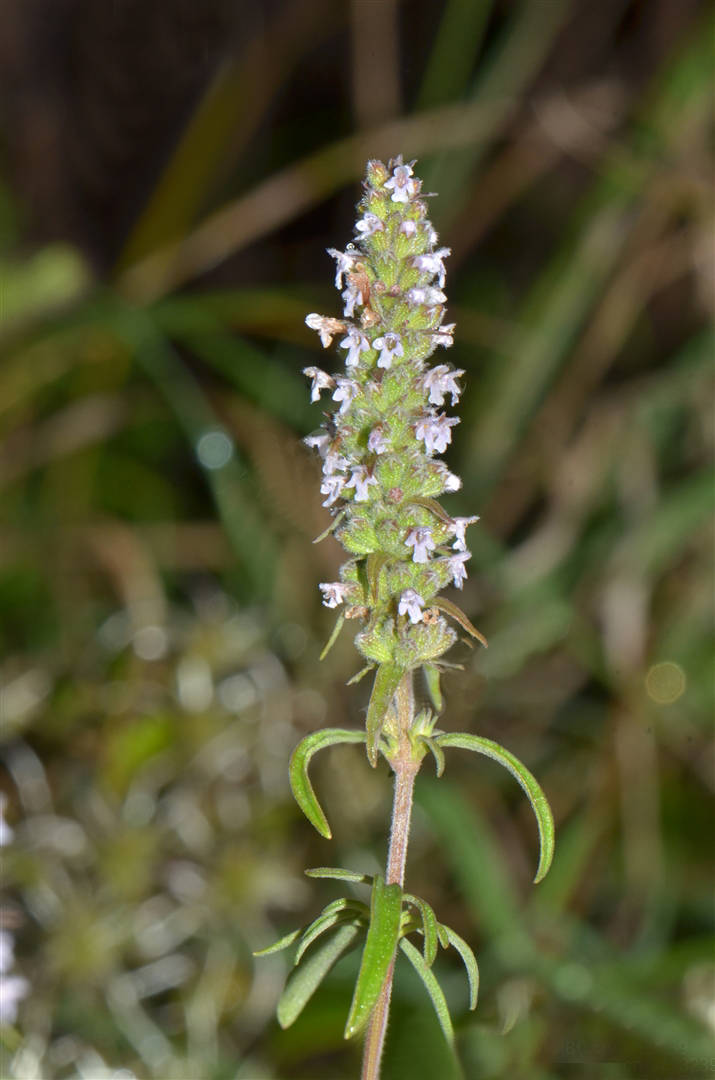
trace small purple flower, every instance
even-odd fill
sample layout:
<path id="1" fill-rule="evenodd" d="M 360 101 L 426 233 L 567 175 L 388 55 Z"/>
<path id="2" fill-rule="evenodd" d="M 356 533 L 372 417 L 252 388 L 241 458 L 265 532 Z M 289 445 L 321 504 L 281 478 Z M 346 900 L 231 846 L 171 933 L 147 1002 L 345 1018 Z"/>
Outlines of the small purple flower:
<path id="1" fill-rule="evenodd" d="M 355 285 L 350 285 L 341 293 L 344 304 L 344 314 L 346 318 L 352 318 L 354 314 L 355 306 L 363 304 L 363 295 L 361 290 Z"/>
<path id="2" fill-rule="evenodd" d="M 425 604 L 423 597 L 412 588 L 405 589 L 400 597 L 398 607 L 398 614 L 403 615 L 408 614 L 411 624 L 416 624 L 422 621 L 422 610 Z"/>
<path id="3" fill-rule="evenodd" d="M 425 286 L 423 287 L 414 287 L 408 290 L 406 296 L 407 302 L 411 305 L 415 306 L 420 305 L 434 306 L 446 302 L 447 297 L 442 291 L 431 286 Z"/>
<path id="4" fill-rule="evenodd" d="M 476 523 L 479 519 L 479 516 L 457 517 L 452 520 L 452 529 L 456 539 L 452 546 L 455 551 L 467 552 L 466 541 L 466 528 L 471 524 Z"/>
<path id="5" fill-rule="evenodd" d="M 372 475 L 368 473 L 366 466 L 362 465 L 357 465 L 352 467 L 351 477 L 345 485 L 345 489 L 353 487 L 355 490 L 355 502 L 367 502 L 369 498 L 368 486 L 373 485 L 377 485 L 377 479 Z"/>
<path id="6" fill-rule="evenodd" d="M 375 339 L 373 343 L 373 348 L 380 350 L 380 355 L 377 361 L 377 366 L 386 370 L 391 367 L 393 355 L 399 357 L 404 356 L 404 351 L 399 333 L 389 332 L 382 337 Z"/>
<path id="7" fill-rule="evenodd" d="M 441 289 L 444 287 L 446 275 L 444 263 L 444 259 L 451 254 L 451 248 L 445 247 L 433 252 L 413 257 L 413 265 L 421 271 L 434 275 L 438 275 L 438 283 Z"/>
<path id="8" fill-rule="evenodd" d="M 317 402 L 320 398 L 320 394 L 323 389 L 332 389 L 335 385 L 333 378 L 322 370 L 313 366 L 303 369 L 303 374 L 312 379 L 311 394 L 311 402 Z"/>
<path id="9" fill-rule="evenodd" d="M 342 290 L 343 280 L 343 275 L 351 271 L 354 261 L 358 258 L 357 254 L 339 251 L 333 248 L 327 248 L 327 253 L 336 260 L 336 266 L 335 287 Z"/>
<path id="10" fill-rule="evenodd" d="M 378 455 L 383 453 L 389 448 L 382 429 L 380 426 L 376 426 L 370 433 L 367 444 L 369 450 Z"/>
<path id="11" fill-rule="evenodd" d="M 350 589 L 349 585 L 339 582 L 334 582 L 330 583 L 320 583 L 319 587 L 323 594 L 323 605 L 329 608 L 334 608 L 343 603 L 346 596 Z"/>
<path id="12" fill-rule="evenodd" d="M 385 189 L 392 189 L 393 193 L 391 198 L 393 202 L 407 203 L 418 191 L 418 182 L 413 178 L 413 170 L 411 164 L 402 164 L 399 157 L 398 162 L 393 170 L 393 175 L 390 180 L 386 181 L 384 185 Z"/>
<path id="13" fill-rule="evenodd" d="M 331 476 L 337 472 L 344 471 L 349 465 L 349 459 L 334 449 L 330 449 L 325 453 L 322 469 L 324 476 Z"/>
<path id="14" fill-rule="evenodd" d="M 432 532 L 430 528 L 426 527 L 412 528 L 406 537 L 405 542 L 408 547 L 413 547 L 413 561 L 416 563 L 427 563 L 429 560 L 429 552 L 435 549 L 435 544 L 432 538 Z"/>
<path id="15" fill-rule="evenodd" d="M 432 341 L 435 346 L 441 346 L 449 348 L 453 345 L 453 335 L 456 324 L 453 323 L 449 324 L 442 324 L 431 334 Z"/>
<path id="16" fill-rule="evenodd" d="M 354 326 L 349 328 L 347 336 L 340 343 L 340 348 L 349 349 L 345 361 L 346 367 L 356 366 L 359 363 L 360 353 L 370 349 L 370 345 L 366 337 Z"/>
<path id="17" fill-rule="evenodd" d="M 425 375 L 423 380 L 425 389 L 429 390 L 429 403 L 437 405 L 444 405 L 444 394 L 450 393 L 452 406 L 456 404 L 462 391 L 455 380 L 465 374 L 463 369 L 453 370 L 446 365 L 440 364 L 429 370 Z"/>
<path id="18" fill-rule="evenodd" d="M 333 401 L 339 401 L 342 403 L 338 412 L 342 415 L 349 409 L 351 403 L 359 392 L 359 384 L 354 380 L 345 378 L 341 376 L 336 376 L 335 381 L 337 385 L 332 397 Z"/>
<path id="19" fill-rule="evenodd" d="M 416 437 L 424 441 L 427 452 L 434 452 L 443 453 L 451 441 L 451 427 L 459 423 L 459 418 L 448 418 L 442 413 L 437 416 L 427 415 L 418 421 L 415 430 Z"/>
<path id="20" fill-rule="evenodd" d="M 467 577 L 467 573 L 464 564 L 471 557 L 471 553 L 464 551 L 449 557 L 447 561 L 450 572 L 452 576 L 454 585 L 461 590 Z"/>
<path id="21" fill-rule="evenodd" d="M 399 231 L 409 238 L 413 237 L 416 233 L 417 229 L 417 222 L 413 220 L 407 219 L 401 223 Z"/>
<path id="22" fill-rule="evenodd" d="M 375 233 L 384 229 L 383 223 L 374 213 L 368 212 L 357 221 L 355 228 L 357 232 L 361 234 L 362 238 L 367 238 Z"/>
<path id="23" fill-rule="evenodd" d="M 328 497 L 321 504 L 325 507 L 329 507 L 334 504 L 341 495 L 343 489 L 346 483 L 345 477 L 336 474 L 332 474 L 325 477 L 322 482 L 320 489 L 321 493 Z"/>

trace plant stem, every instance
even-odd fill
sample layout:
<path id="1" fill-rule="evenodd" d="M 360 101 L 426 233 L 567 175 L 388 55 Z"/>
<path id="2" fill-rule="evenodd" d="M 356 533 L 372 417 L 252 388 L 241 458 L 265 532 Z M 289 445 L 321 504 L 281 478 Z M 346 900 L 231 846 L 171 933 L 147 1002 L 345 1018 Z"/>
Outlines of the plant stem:
<path id="1" fill-rule="evenodd" d="M 395 775 L 395 783 L 390 838 L 385 879 L 387 884 L 397 883 L 402 887 L 404 880 L 415 778 L 419 767 L 419 762 L 414 761 L 408 733 L 412 725 L 414 716 L 414 699 L 411 673 L 407 673 L 402 680 L 395 695 L 399 734 L 398 749 L 390 761 Z M 369 1020 L 365 1039 L 361 1080 L 379 1080 L 381 1060 L 384 1046 L 392 987 L 395 961 L 394 956 L 382 988 Z"/>

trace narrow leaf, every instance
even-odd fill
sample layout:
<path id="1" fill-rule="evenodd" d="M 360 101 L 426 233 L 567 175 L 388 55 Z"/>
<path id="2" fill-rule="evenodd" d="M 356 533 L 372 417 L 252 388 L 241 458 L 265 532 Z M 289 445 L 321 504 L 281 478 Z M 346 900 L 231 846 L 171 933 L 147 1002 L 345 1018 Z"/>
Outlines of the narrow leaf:
<path id="1" fill-rule="evenodd" d="M 423 670 L 424 676 L 430 698 L 436 712 L 441 713 L 444 706 L 444 702 L 440 682 L 440 670 L 435 665 L 429 664 L 423 664 Z"/>
<path id="2" fill-rule="evenodd" d="M 435 759 L 436 777 L 441 777 L 444 771 L 445 765 L 445 761 L 444 754 L 441 748 L 434 738 L 424 735 L 420 735 L 419 740 L 425 743 Z"/>
<path id="3" fill-rule="evenodd" d="M 348 686 L 357 684 L 367 674 L 376 666 L 372 662 L 364 667 L 348 680 L 346 684 Z"/>
<path id="4" fill-rule="evenodd" d="M 469 984 L 470 998 L 470 1009 L 474 1010 L 477 1004 L 479 985 L 479 971 L 477 961 L 472 949 L 456 932 L 444 924 L 440 924 L 440 928 L 452 946 L 458 951 L 465 965 Z"/>
<path id="5" fill-rule="evenodd" d="M 377 600 L 379 589 L 379 579 L 381 571 L 384 566 L 389 560 L 389 556 L 383 553 L 372 553 L 367 556 L 366 563 L 366 571 L 369 593 L 373 600 Z"/>
<path id="6" fill-rule="evenodd" d="M 362 874 L 344 869 L 340 868 L 326 867 L 318 867 L 305 870 L 304 873 L 311 878 L 326 878 L 362 884 L 370 884 L 372 881 L 372 875 Z"/>
<path id="7" fill-rule="evenodd" d="M 313 545 L 319 543 L 323 540 L 335 530 L 345 515 L 345 510 L 339 512 L 328 527 L 318 536 L 312 541 Z"/>
<path id="8" fill-rule="evenodd" d="M 367 737 L 367 751 L 368 759 L 373 767 L 377 766 L 378 743 L 384 721 L 393 698 L 404 672 L 402 668 L 390 663 L 384 663 L 378 666 L 368 708 L 366 723 Z"/>
<path id="9" fill-rule="evenodd" d="M 425 963 L 431 967 L 436 957 L 438 944 L 437 933 L 437 921 L 433 910 L 430 905 L 420 898 L 413 895 L 404 893 L 404 901 L 416 907 L 420 914 L 422 922 L 422 931 L 424 935 L 424 947 L 423 952 Z"/>
<path id="10" fill-rule="evenodd" d="M 373 884 L 371 899 L 370 922 L 356 985 L 345 1029 L 345 1038 L 350 1038 L 364 1026 L 378 998 L 394 956 L 398 941 L 402 908 L 402 888 L 397 884 L 386 885 L 382 876 L 376 875 Z"/>
<path id="11" fill-rule="evenodd" d="M 340 907 L 333 907 L 333 910 L 324 912 L 314 920 L 305 932 L 297 950 L 294 960 L 294 966 L 298 965 L 305 952 L 317 938 L 337 924 L 349 921 L 356 925 L 362 920 L 367 924 L 369 913 L 367 906 L 356 901 L 350 901 L 344 898 Z"/>
<path id="12" fill-rule="evenodd" d="M 408 939 L 404 938 L 400 941 L 399 946 L 412 965 L 415 970 L 422 980 L 429 994 L 447 1042 L 451 1045 L 454 1039 L 453 1029 L 445 997 L 437 980 L 430 968 L 426 965 L 422 955 Z"/>
<path id="13" fill-rule="evenodd" d="M 318 750 L 337 743 L 359 743 L 365 741 L 365 733 L 361 731 L 333 728 L 328 728 L 310 734 L 301 741 L 293 752 L 289 765 L 289 777 L 292 791 L 297 803 L 310 822 L 323 837 L 331 838 L 331 829 L 316 797 L 308 775 L 308 765 L 312 757 Z"/>
<path id="14" fill-rule="evenodd" d="M 433 605 L 442 610 L 453 618 L 473 637 L 486 647 L 488 647 L 487 639 L 473 625 L 466 615 L 457 605 L 446 599 L 440 596 L 436 598 L 432 601 Z"/>
<path id="15" fill-rule="evenodd" d="M 344 624 L 345 618 L 344 614 L 342 612 L 338 618 L 332 631 L 319 657 L 321 662 L 328 654 L 337 639 Z"/>
<path id="16" fill-rule="evenodd" d="M 446 525 L 453 525 L 453 519 L 434 498 L 419 496 L 410 499 L 406 501 L 408 505 L 418 505 L 427 509 Z"/>
<path id="17" fill-rule="evenodd" d="M 486 755 L 502 764 L 514 777 L 526 793 L 536 817 L 540 841 L 540 858 L 534 883 L 541 881 L 547 873 L 553 858 L 555 838 L 553 816 L 544 792 L 530 771 L 510 752 L 492 740 L 465 733 L 446 733 L 436 737 L 435 741 L 443 747 L 451 747 L 462 748 Z"/>
<path id="18" fill-rule="evenodd" d="M 361 931 L 360 927 L 355 925 L 340 926 L 331 937 L 320 945 L 302 965 L 291 973 L 278 1003 L 277 1018 L 282 1028 L 286 1028 L 292 1024 L 299 1015 L 321 982 L 343 953 L 355 945 Z"/>
<path id="19" fill-rule="evenodd" d="M 280 951 L 288 947 L 296 941 L 304 931 L 302 927 L 289 933 L 271 945 L 259 950 L 254 951 L 252 955 L 256 957 L 263 957 Z"/>

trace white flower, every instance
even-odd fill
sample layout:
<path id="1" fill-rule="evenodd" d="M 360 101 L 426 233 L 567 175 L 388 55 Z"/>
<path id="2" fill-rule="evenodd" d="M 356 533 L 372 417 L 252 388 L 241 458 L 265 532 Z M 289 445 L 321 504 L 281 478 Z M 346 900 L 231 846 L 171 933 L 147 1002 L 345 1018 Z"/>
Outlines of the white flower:
<path id="1" fill-rule="evenodd" d="M 445 468 L 444 475 L 445 490 L 448 492 L 453 493 L 460 490 L 462 486 L 462 482 L 460 478 Z"/>
<path id="2" fill-rule="evenodd" d="M 408 547 L 413 547 L 413 561 L 416 563 L 427 563 L 429 560 L 429 552 L 435 549 L 435 544 L 432 538 L 432 532 L 430 528 L 425 527 L 411 529 L 406 537 L 405 542 Z"/>
<path id="3" fill-rule="evenodd" d="M 350 285 L 341 293 L 344 304 L 344 315 L 348 318 L 352 318 L 356 304 L 360 305 L 364 304 L 362 291 L 356 285 Z"/>
<path id="4" fill-rule="evenodd" d="M 411 623 L 415 624 L 422 621 L 422 609 L 425 603 L 423 597 L 411 588 L 407 588 L 401 595 L 398 606 L 398 615 L 408 614 Z"/>
<path id="5" fill-rule="evenodd" d="M 434 452 L 443 453 L 451 441 L 451 427 L 459 423 L 459 418 L 448 418 L 443 413 L 436 416 L 428 415 L 419 420 L 415 429 L 416 438 L 424 440 L 426 452 Z"/>
<path id="6" fill-rule="evenodd" d="M 312 380 L 311 393 L 311 402 L 315 402 L 319 400 L 322 389 L 331 389 L 335 384 L 331 376 L 317 367 L 312 366 L 303 369 L 303 374 Z"/>
<path id="7" fill-rule="evenodd" d="M 417 222 L 408 219 L 401 223 L 399 231 L 409 238 L 415 235 L 417 228 Z"/>
<path id="8" fill-rule="evenodd" d="M 443 247 L 434 252 L 428 253 L 414 257 L 413 262 L 414 266 L 424 272 L 434 275 L 438 275 L 438 283 L 441 289 L 444 287 L 446 275 L 444 263 L 444 259 L 451 254 L 451 249 L 447 247 Z"/>
<path id="9" fill-rule="evenodd" d="M 453 344 L 453 335 L 456 324 L 453 323 L 449 324 L 444 324 L 438 327 L 431 335 L 433 344 L 437 346 L 451 347 Z"/>
<path id="10" fill-rule="evenodd" d="M 384 183 L 384 188 L 393 190 L 392 201 L 395 202 L 407 203 L 411 197 L 417 193 L 418 189 L 418 182 L 412 178 L 413 174 L 413 170 L 410 164 L 405 165 L 401 163 L 401 159 L 397 159 L 400 163 L 395 166 L 393 170 L 393 175 L 391 179 Z"/>
<path id="11" fill-rule="evenodd" d="M 305 317 L 305 325 L 319 333 L 322 346 L 326 348 L 330 346 L 333 336 L 338 333 L 345 330 L 345 326 L 344 321 L 328 317 L 322 316 L 316 313 L 311 313 Z"/>
<path id="12" fill-rule="evenodd" d="M 362 465 L 357 465 L 352 467 L 351 477 L 344 487 L 355 489 L 355 502 L 366 502 L 369 498 L 368 487 L 371 485 L 377 485 L 377 479 L 368 473 L 366 466 Z"/>
<path id="13" fill-rule="evenodd" d="M 374 213 L 368 212 L 356 222 L 355 228 L 358 233 L 362 234 L 363 238 L 368 237 L 379 231 L 382 231 L 384 227 L 383 223 Z"/>
<path id="14" fill-rule="evenodd" d="M 406 296 L 407 302 L 413 306 L 422 305 L 434 306 L 446 302 L 447 297 L 442 291 L 431 286 L 415 287 L 408 290 Z"/>
<path id="15" fill-rule="evenodd" d="M 324 457 L 327 451 L 328 444 L 330 443 L 330 437 L 328 434 L 320 432 L 319 434 L 307 436 L 303 440 L 306 445 L 311 448 L 317 449 L 321 456 Z"/>
<path id="16" fill-rule="evenodd" d="M 339 412 L 342 415 L 348 410 L 352 401 L 359 392 L 359 384 L 354 380 L 345 378 L 340 376 L 336 376 L 335 380 L 337 387 L 332 396 L 332 400 L 342 402 Z"/>
<path id="17" fill-rule="evenodd" d="M 14 837 L 14 831 L 7 823 L 4 818 L 5 808 L 7 804 L 7 797 L 4 793 L 0 792 L 0 847 L 5 846 L 11 843 Z M 0 971 L 4 970 L 0 966 Z"/>
<path id="18" fill-rule="evenodd" d="M 464 564 L 471 557 L 471 553 L 464 551 L 449 557 L 447 561 L 448 562 L 449 570 L 452 575 L 454 584 L 458 589 L 462 589 L 463 583 L 467 577 L 467 573 Z"/>
<path id="19" fill-rule="evenodd" d="M 381 426 L 376 426 L 370 433 L 367 444 L 368 450 L 378 455 L 384 453 L 387 449 L 387 443 Z"/>
<path id="20" fill-rule="evenodd" d="M 328 496 L 322 504 L 325 507 L 329 507 L 335 503 L 340 496 L 345 485 L 346 481 L 344 477 L 334 474 L 325 477 L 320 488 L 321 493 Z"/>
<path id="21" fill-rule="evenodd" d="M 425 375 L 423 381 L 425 389 L 429 390 L 429 403 L 437 405 L 444 405 L 444 394 L 450 393 L 452 406 L 456 404 L 462 391 L 455 380 L 465 374 L 463 369 L 450 369 L 447 365 L 441 364 L 429 370 Z"/>
<path id="22" fill-rule="evenodd" d="M 452 520 L 452 529 L 456 539 L 452 546 L 455 551 L 467 552 L 466 541 L 466 528 L 471 524 L 476 523 L 479 519 L 479 516 L 457 517 Z"/>
<path id="23" fill-rule="evenodd" d="M 320 583 L 319 587 L 323 594 L 323 605 L 329 608 L 334 608 L 343 603 L 346 595 L 350 589 L 349 585 L 339 582 L 334 582 L 330 583 Z"/>
<path id="24" fill-rule="evenodd" d="M 335 287 L 342 290 L 343 280 L 343 275 L 351 271 L 353 263 L 358 256 L 355 254 L 339 251 L 333 248 L 327 248 L 327 253 L 336 260 L 336 266 Z"/>
<path id="25" fill-rule="evenodd" d="M 322 469 L 324 476 L 331 476 L 337 472 L 343 471 L 349 466 L 349 459 L 334 449 L 330 449 L 325 453 Z"/>
<path id="26" fill-rule="evenodd" d="M 391 332 L 389 332 L 382 337 L 375 339 L 372 346 L 377 350 L 381 350 L 380 355 L 377 361 L 377 366 L 387 370 L 391 367 L 392 359 L 394 355 L 400 357 L 404 355 L 404 351 L 399 334 Z"/>
<path id="27" fill-rule="evenodd" d="M 360 353 L 370 349 L 370 345 L 366 337 L 355 327 L 350 327 L 347 336 L 340 343 L 339 348 L 349 349 L 345 361 L 346 367 L 354 366 L 359 363 Z"/>
<path id="28" fill-rule="evenodd" d="M 30 989 L 30 983 L 22 976 L 6 976 L 0 978 L 0 1026 L 14 1024 L 17 1018 L 18 1004 L 28 993 Z"/>

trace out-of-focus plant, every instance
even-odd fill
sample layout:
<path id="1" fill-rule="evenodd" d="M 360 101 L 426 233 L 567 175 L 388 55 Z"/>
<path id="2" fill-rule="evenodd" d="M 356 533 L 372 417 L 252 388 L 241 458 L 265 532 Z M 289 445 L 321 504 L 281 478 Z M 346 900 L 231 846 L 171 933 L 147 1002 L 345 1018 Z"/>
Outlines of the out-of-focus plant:
<path id="1" fill-rule="evenodd" d="M 365 1080 L 379 1080 L 398 947 L 404 953 L 427 988 L 446 1039 L 452 1044 L 453 1031 L 447 1003 L 431 969 L 440 946 L 455 948 L 465 963 L 470 985 L 470 1008 L 476 1008 L 479 978 L 477 962 L 469 945 L 453 929 L 438 921 L 428 902 L 403 890 L 415 781 L 425 755 L 432 753 L 439 777 L 445 769 L 444 748 L 455 747 L 482 753 L 504 765 L 522 785 L 536 814 L 542 848 L 535 882 L 545 877 L 553 857 L 554 829 L 549 804 L 535 779 L 514 755 L 494 741 L 472 734 L 446 733 L 437 727 L 443 708 L 440 674 L 451 665 L 442 658 L 458 638 L 445 614 L 485 646 L 486 641 L 460 608 L 440 594 L 450 582 L 460 589 L 467 577 L 466 529 L 477 517 L 451 517 L 437 500 L 462 484 L 435 456 L 445 451 L 457 420 L 440 410 L 449 394 L 452 406 L 459 400 L 461 369 L 426 363 L 438 347 L 452 347 L 454 324 L 444 324 L 445 259 L 451 251 L 439 245 L 413 165 L 399 157 L 389 162 L 369 161 L 353 242 L 343 251 L 328 249 L 337 264 L 335 283 L 345 304 L 341 319 L 311 314 L 305 319 L 327 348 L 340 333 L 347 375 L 330 375 L 315 366 L 306 368 L 315 402 L 326 388 L 340 407 L 328 416 L 324 429 L 306 440 L 322 456 L 324 506 L 331 508 L 333 533 L 351 557 L 341 567 L 339 581 L 320 584 L 327 608 L 344 606 L 323 655 L 328 652 L 346 619 L 361 621 L 354 645 L 367 663 L 350 682 L 375 671 L 364 731 L 329 727 L 308 735 L 294 751 L 289 771 L 296 801 L 319 833 L 330 839 L 330 828 L 308 777 L 308 765 L 315 752 L 333 744 L 365 742 L 369 763 L 375 767 L 381 754 L 395 775 L 388 859 L 384 876 L 323 867 L 306 872 L 311 876 L 371 885 L 370 906 L 349 897 L 332 901 L 313 922 L 262 951 L 267 954 L 297 943 L 294 972 L 278 1003 L 278 1019 L 286 1027 L 294 1021 L 337 960 L 366 934 L 361 962 L 345 1028 L 346 1039 L 366 1030 L 362 1075 Z M 431 707 L 416 709 L 414 678 L 421 671 L 430 694 Z M 421 954 L 409 939 L 414 932 L 424 939 Z"/>

